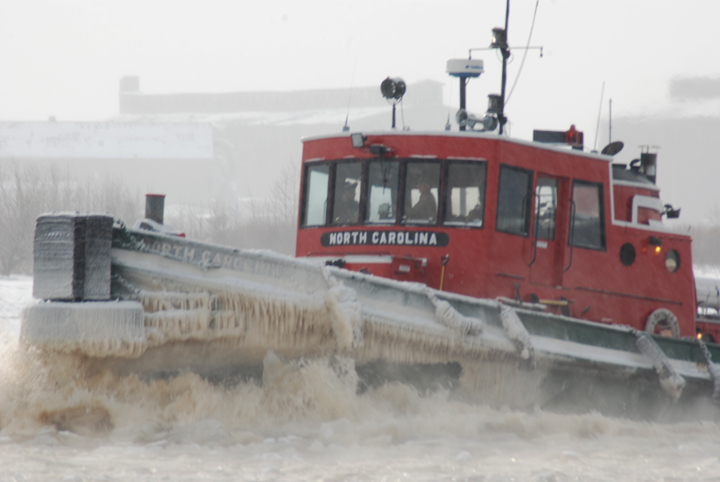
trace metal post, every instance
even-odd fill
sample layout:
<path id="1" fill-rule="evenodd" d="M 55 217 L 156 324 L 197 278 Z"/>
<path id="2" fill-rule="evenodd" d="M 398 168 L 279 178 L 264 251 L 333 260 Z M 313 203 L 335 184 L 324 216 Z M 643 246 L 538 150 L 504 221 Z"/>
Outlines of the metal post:
<path id="1" fill-rule="evenodd" d="M 609 144 L 612 143 L 612 99 L 609 99 Z"/>
<path id="2" fill-rule="evenodd" d="M 460 109 L 466 109 L 466 77 L 459 77 L 460 85 Z M 465 131 L 467 126 L 461 125 L 459 128 L 460 131 Z"/>

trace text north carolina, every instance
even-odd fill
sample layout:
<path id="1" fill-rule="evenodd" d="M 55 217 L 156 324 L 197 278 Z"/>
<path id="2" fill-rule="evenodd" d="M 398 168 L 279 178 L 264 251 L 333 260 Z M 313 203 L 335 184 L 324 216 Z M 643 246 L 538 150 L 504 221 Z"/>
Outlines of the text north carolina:
<path id="1" fill-rule="evenodd" d="M 446 233 L 438 232 L 416 231 L 340 231 L 336 232 L 326 232 L 321 235 L 321 244 L 326 247 L 335 246 L 360 245 L 412 245 L 433 247 L 447 246 L 449 237 Z"/>

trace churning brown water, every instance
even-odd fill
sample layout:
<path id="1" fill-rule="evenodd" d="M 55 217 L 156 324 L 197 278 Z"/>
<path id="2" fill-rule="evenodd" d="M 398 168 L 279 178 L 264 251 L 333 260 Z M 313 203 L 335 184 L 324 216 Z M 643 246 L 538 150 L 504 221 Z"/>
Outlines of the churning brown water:
<path id="1" fill-rule="evenodd" d="M 240 480 L 339 481 L 343 480 L 592 481 L 638 480 L 643 481 L 720 480 L 720 426 L 706 422 L 676 424 L 646 423 L 612 418 L 593 413 L 582 415 L 559 415 L 541 411 L 519 412 L 467 403 L 448 391 L 421 396 L 411 387 L 394 383 L 357 395 L 353 372 L 341 378 L 323 361 L 289 366 L 261 385 L 255 381 L 222 387 L 190 374 L 167 380 L 146 381 L 104 373 L 90 378 L 81 376 L 86 360 L 67 356 L 50 356 L 24 350 L 17 344 L 20 308 L 31 299 L 31 278 L 0 278 L 0 481 L 58 480 L 63 481 L 104 480 Z"/>

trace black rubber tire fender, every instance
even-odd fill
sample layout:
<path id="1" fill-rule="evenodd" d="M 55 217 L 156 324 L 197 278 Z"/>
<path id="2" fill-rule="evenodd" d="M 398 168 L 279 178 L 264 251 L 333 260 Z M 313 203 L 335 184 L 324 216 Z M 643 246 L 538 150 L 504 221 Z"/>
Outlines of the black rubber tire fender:
<path id="1" fill-rule="evenodd" d="M 659 326 L 664 326 L 671 330 L 672 336 L 674 338 L 679 338 L 679 325 L 677 317 L 669 310 L 665 308 L 659 308 L 654 311 L 648 316 L 645 327 L 645 331 L 649 333 L 655 333 L 655 329 Z"/>

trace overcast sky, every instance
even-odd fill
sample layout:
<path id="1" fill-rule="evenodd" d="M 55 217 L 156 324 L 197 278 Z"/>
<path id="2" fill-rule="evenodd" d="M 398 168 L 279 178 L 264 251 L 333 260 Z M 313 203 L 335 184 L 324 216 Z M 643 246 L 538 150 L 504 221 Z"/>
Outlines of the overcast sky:
<path id="1" fill-rule="evenodd" d="M 447 59 L 467 57 L 469 48 L 489 46 L 491 29 L 504 24 L 505 0 L 395 1 L 391 0 L 215 1 L 90 0 L 74 1 L 0 0 L 0 59 L 4 62 L 0 82 L 0 120 L 46 120 L 52 114 L 59 120 L 106 120 L 118 114 L 118 80 L 125 75 L 138 75 L 144 93 L 304 90 L 378 85 L 387 76 L 402 76 L 409 84 L 429 78 L 446 84 L 446 103 L 458 107 L 457 83 L 444 73 Z M 678 105 L 671 104 L 668 95 L 669 80 L 678 76 L 720 77 L 720 0 L 539 0 L 531 45 L 545 47 L 542 59 L 537 50 L 529 51 L 518 84 L 507 106 L 512 136 L 530 138 L 533 128 L 567 129 L 572 122 L 586 133 L 586 144 L 592 148 L 602 86 L 605 81 L 602 121 L 606 123 L 608 98 L 613 98 L 613 116 L 677 115 Z M 495 51 L 475 52 L 472 56 L 485 59 L 485 74 L 468 85 L 468 110 L 483 113 L 488 93 L 499 93 L 500 64 Z M 526 45 L 537 0 L 512 0 L 508 42 L 515 47 Z M 509 88 L 517 76 L 523 51 L 515 48 L 509 70 Z"/>
<path id="2" fill-rule="evenodd" d="M 487 47 L 492 27 L 504 24 L 504 0 L 467 1 L 317 0 L 291 1 L 101 1 L 18 1 L 0 0 L 0 56 L 4 64 L 0 84 L 0 117 L 4 120 L 43 120 L 53 114 L 60 120 L 94 120 L 116 115 L 118 79 L 125 74 L 140 75 L 142 90 L 148 93 L 315 89 L 375 85 L 388 75 L 401 76 L 409 83 L 430 78 L 448 84 L 448 100 L 457 106 L 457 88 L 444 72 L 446 59 L 466 56 L 468 47 Z M 617 114 L 648 108 L 665 101 L 669 79 L 677 75 L 720 76 L 720 1 L 710 0 L 540 0 L 531 44 L 544 46 L 544 57 L 530 50 L 516 90 L 508 105 L 511 120 L 517 123 L 524 108 L 536 103 L 563 124 L 596 118 L 603 80 L 606 84 L 605 99 L 611 97 Z M 493 52 L 478 52 L 473 55 L 486 60 L 486 75 L 470 84 L 468 94 L 470 106 L 484 111 L 486 93 L 498 91 L 500 64 Z M 512 46 L 525 46 L 537 0 L 513 0 L 508 38 Z M 523 52 L 517 49 L 510 67 L 510 83 L 516 75 Z"/>

